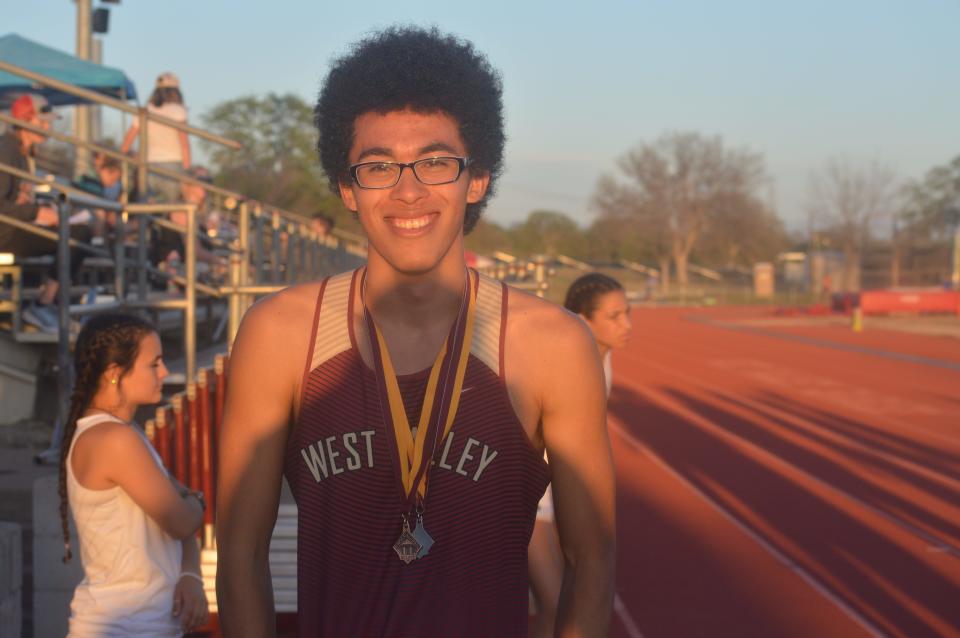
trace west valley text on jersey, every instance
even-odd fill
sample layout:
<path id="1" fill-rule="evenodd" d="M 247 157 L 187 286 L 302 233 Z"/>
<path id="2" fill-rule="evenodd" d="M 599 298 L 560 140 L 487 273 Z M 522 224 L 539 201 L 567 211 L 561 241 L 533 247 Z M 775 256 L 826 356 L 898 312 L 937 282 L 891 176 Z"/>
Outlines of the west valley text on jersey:
<path id="1" fill-rule="evenodd" d="M 318 482 L 349 472 L 374 467 L 373 441 L 376 430 L 365 430 L 326 437 L 311 444 L 300 450 L 302 457 L 313 477 Z M 454 472 L 478 482 L 484 472 L 497 456 L 498 452 L 487 445 L 471 437 L 467 438 L 465 443 L 457 439 L 456 430 L 451 430 L 446 438 L 443 450 L 439 460 L 434 460 L 433 465 L 441 469 Z"/>

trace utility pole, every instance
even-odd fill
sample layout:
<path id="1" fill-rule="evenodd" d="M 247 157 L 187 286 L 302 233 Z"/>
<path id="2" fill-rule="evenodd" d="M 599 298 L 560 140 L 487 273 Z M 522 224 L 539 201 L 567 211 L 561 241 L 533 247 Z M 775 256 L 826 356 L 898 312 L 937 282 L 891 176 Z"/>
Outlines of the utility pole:
<path id="1" fill-rule="evenodd" d="M 95 141 L 102 140 L 102 107 L 99 105 L 92 105 L 89 107 L 90 115 L 89 119 L 90 123 L 90 138 Z M 103 64 L 103 37 L 91 37 L 92 48 L 91 53 L 91 60 L 97 64 Z"/>
<path id="2" fill-rule="evenodd" d="M 91 26 L 92 12 L 92 0 L 74 0 L 77 8 L 76 23 L 76 54 L 79 59 L 90 60 L 92 56 L 92 30 Z M 75 106 L 73 129 L 75 137 L 82 141 L 90 141 L 90 108 L 86 106 Z M 89 163 L 89 152 L 85 149 L 78 147 L 76 151 L 76 158 L 74 168 L 74 176 L 78 177 L 85 172 Z"/>

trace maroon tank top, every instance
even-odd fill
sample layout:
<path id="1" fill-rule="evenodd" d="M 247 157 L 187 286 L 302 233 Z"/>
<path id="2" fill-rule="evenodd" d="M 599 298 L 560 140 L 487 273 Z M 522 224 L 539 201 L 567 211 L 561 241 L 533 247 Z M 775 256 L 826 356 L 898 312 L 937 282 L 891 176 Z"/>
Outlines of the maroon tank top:
<path id="1" fill-rule="evenodd" d="M 527 636 L 528 607 L 527 551 L 538 501 L 550 479 L 541 453 L 531 445 L 514 411 L 503 378 L 503 350 L 508 288 L 496 280 L 480 277 L 473 339 L 459 406 L 450 434 L 437 446 L 429 476 L 423 524 L 435 541 L 428 554 L 405 566 L 392 548 L 403 527 L 398 503 L 401 490 L 398 463 L 387 438 L 394 435 L 381 410 L 376 377 L 358 353 L 352 322 L 357 272 L 341 274 L 324 281 L 318 295 L 311 352 L 307 359 L 298 421 L 288 443 L 284 471 L 298 505 L 298 635 L 305 636 Z M 397 379 L 412 424 L 419 414 L 430 369 Z"/>

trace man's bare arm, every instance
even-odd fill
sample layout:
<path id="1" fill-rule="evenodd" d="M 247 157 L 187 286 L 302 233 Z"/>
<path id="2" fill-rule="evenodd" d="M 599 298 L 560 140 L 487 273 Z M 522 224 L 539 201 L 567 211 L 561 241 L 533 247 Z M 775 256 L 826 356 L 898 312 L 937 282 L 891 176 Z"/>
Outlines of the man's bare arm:
<path id="1" fill-rule="evenodd" d="M 582 322 L 566 314 L 548 330 L 551 347 L 544 350 L 548 360 L 543 368 L 542 403 L 542 430 L 553 476 L 552 480 L 557 522 L 565 564 L 556 625 L 556 636 L 606 636 L 613 602 L 615 557 L 614 478 L 611 453 L 606 424 L 606 398 L 598 352 L 592 336 Z"/>
<path id="2" fill-rule="evenodd" d="M 218 461 L 217 537 L 218 549 L 217 591 L 219 614 L 225 636 L 270 636 L 275 634 L 274 602 L 268 559 L 269 545 L 278 510 L 283 464 L 296 383 L 294 368 L 302 370 L 304 355 L 291 362 L 294 347 L 302 353 L 307 337 L 302 341 L 290 339 L 292 319 L 285 313 L 283 300 L 273 297 L 258 303 L 245 316 L 231 355 L 228 387 Z"/>

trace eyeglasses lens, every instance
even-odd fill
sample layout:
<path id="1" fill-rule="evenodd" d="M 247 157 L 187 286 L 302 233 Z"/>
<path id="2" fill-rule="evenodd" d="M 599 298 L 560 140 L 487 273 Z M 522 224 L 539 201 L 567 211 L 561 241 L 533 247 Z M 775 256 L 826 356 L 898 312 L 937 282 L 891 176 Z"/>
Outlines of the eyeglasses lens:
<path id="1" fill-rule="evenodd" d="M 455 158 L 428 158 L 414 163 L 412 168 L 418 180 L 426 185 L 437 185 L 453 182 L 459 177 L 460 167 L 459 161 Z M 359 186 L 367 188 L 390 188 L 398 182 L 403 166 L 397 163 L 383 162 L 364 164 L 356 168 L 356 176 Z"/>

